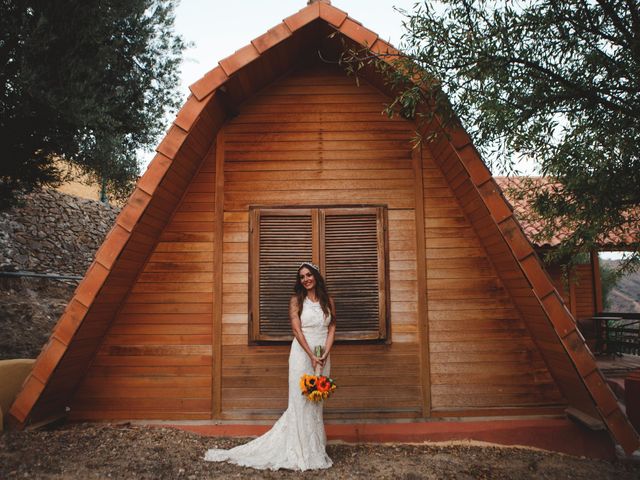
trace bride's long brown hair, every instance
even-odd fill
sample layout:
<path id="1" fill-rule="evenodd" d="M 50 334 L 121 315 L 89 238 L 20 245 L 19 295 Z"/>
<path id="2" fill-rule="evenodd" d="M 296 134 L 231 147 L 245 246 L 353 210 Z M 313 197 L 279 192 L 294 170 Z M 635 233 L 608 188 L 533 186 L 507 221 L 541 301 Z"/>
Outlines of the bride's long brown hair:
<path id="1" fill-rule="evenodd" d="M 335 316 L 332 311 L 331 304 L 329 298 L 330 298 L 325 281 L 319 271 L 309 264 L 303 263 L 297 271 L 296 280 L 294 290 L 298 305 L 298 315 L 301 316 L 304 300 L 307 295 L 307 290 L 302 284 L 300 277 L 300 273 L 303 268 L 308 269 L 314 277 L 316 286 L 315 287 L 317 296 L 321 307 L 324 313 L 325 317 L 331 314 L 331 322 L 335 322 Z"/>

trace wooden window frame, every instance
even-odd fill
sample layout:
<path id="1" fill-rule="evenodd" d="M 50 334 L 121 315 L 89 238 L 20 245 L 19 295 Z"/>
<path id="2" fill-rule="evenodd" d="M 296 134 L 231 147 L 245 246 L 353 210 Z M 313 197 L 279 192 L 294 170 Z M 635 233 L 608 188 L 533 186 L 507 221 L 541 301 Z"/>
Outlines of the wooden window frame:
<path id="1" fill-rule="evenodd" d="M 293 338 L 292 334 L 276 336 L 260 334 L 260 303 L 259 299 L 260 271 L 260 215 L 279 216 L 287 216 L 299 214 L 311 215 L 312 226 L 312 261 L 320 266 L 322 273 L 326 272 L 324 227 L 326 215 L 371 214 L 376 214 L 377 230 L 378 280 L 379 301 L 378 310 L 378 329 L 376 333 L 366 332 L 359 334 L 347 334 L 337 331 L 336 342 L 343 343 L 390 343 L 390 304 L 387 205 L 314 205 L 310 206 L 249 206 L 249 311 L 248 340 L 249 345 L 269 344 L 290 342 Z M 337 314 L 338 322 L 340 321 L 340 310 Z"/>

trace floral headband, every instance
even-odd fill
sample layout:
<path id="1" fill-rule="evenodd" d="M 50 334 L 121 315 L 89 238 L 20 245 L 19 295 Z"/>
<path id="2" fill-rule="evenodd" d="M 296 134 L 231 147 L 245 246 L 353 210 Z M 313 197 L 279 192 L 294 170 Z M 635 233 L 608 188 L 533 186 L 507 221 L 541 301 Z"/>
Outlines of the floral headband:
<path id="1" fill-rule="evenodd" d="M 298 270 L 300 269 L 304 266 L 308 266 L 316 270 L 319 274 L 320 270 L 318 266 L 311 262 L 306 261 L 304 262 L 303 262 L 299 265 Z"/>

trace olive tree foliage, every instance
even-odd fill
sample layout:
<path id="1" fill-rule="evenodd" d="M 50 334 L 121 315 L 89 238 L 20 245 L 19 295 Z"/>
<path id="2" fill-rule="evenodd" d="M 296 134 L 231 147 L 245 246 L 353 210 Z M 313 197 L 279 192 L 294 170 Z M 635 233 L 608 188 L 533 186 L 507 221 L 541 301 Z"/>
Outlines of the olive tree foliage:
<path id="1" fill-rule="evenodd" d="M 405 12 L 405 33 L 401 47 L 403 55 L 392 62 L 393 68 L 376 56 L 350 50 L 342 59 L 351 70 L 373 63 L 387 73 L 388 80 L 399 93 L 387 110 L 428 121 L 437 114 L 445 128 L 460 121 L 493 171 L 516 173 L 518 163 L 524 160 L 535 161 L 538 173 L 546 178 L 546 185 L 541 189 L 539 178 L 518 194 L 528 196 L 547 226 L 541 237 L 549 236 L 560 227 L 572 232 L 553 256 L 566 261 L 579 252 L 590 251 L 609 232 L 621 233 L 635 231 L 635 240 L 626 245 L 635 253 L 626 264 L 630 269 L 638 260 L 640 225 L 640 3 L 636 0 L 494 0 L 446 0 L 417 3 L 412 12 Z"/>
<path id="2" fill-rule="evenodd" d="M 59 183 L 65 171 L 57 166 L 69 162 L 99 181 L 104 182 L 112 196 L 121 197 L 128 195 L 139 172 L 137 158 L 138 152 L 155 144 L 165 127 L 165 115 L 177 107 L 179 98 L 177 86 L 184 41 L 174 31 L 174 1 L 168 0 L 0 0 L 0 80 L 2 87 L 0 102 L 0 139 L 2 147 L 0 166 L 0 208 L 15 201 L 17 192 Z"/>

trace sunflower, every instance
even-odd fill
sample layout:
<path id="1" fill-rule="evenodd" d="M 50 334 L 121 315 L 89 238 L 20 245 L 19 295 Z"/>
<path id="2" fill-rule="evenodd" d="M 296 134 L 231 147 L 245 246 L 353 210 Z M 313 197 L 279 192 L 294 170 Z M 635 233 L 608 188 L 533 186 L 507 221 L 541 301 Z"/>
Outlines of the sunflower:
<path id="1" fill-rule="evenodd" d="M 317 377 L 314 375 L 307 375 L 305 379 L 305 385 L 307 389 L 312 389 L 316 388 L 317 382 Z"/>
<path id="2" fill-rule="evenodd" d="M 300 381 L 300 387 L 304 395 L 305 392 L 306 394 L 307 389 L 306 384 L 306 379 L 307 375 L 305 374 L 301 376 Z"/>
<path id="3" fill-rule="evenodd" d="M 318 402 L 322 400 L 323 398 L 323 394 L 320 392 L 316 390 L 315 390 L 311 392 L 308 397 L 310 401 Z"/>

